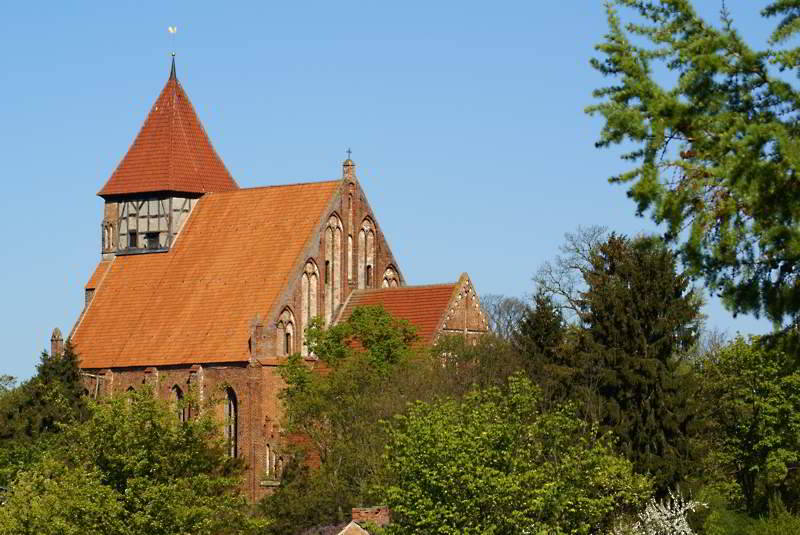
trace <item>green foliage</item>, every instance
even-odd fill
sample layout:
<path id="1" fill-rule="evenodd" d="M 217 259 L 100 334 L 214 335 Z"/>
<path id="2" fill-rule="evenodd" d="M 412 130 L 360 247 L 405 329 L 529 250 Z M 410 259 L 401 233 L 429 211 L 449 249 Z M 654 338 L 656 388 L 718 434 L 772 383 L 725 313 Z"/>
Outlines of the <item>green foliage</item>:
<path id="1" fill-rule="evenodd" d="M 613 453 L 613 449 L 588 426 L 564 409 L 548 412 L 541 412 L 539 392 L 526 378 L 516 376 L 510 379 L 506 393 L 495 387 L 470 393 L 462 400 L 449 400 L 432 403 L 417 402 L 406 415 L 398 415 L 392 422 L 387 457 L 390 482 L 385 496 L 394 516 L 389 533 L 489 534 L 500 533 L 588 533 L 609 525 L 613 512 L 639 506 L 649 495 L 649 486 L 645 478 L 633 474 L 631 463 Z"/>
<path id="2" fill-rule="evenodd" d="M 713 401 L 714 410 L 711 414 L 715 428 L 711 460 L 719 465 L 720 473 L 733 474 L 736 485 L 728 491 L 728 498 L 751 514 L 766 513 L 770 499 L 779 497 L 795 509 L 800 501 L 800 372 L 797 368 L 796 358 L 780 351 L 763 347 L 758 339 L 746 340 L 738 337 L 733 343 L 719 351 L 715 358 L 706 363 L 703 376 L 707 398 Z"/>
<path id="3" fill-rule="evenodd" d="M 312 350 L 319 360 L 311 365 L 296 355 L 281 371 L 288 387 L 282 394 L 286 403 L 286 425 L 291 437 L 302 437 L 277 492 L 261 502 L 262 511 L 274 521 L 270 532 L 283 534 L 298 532 L 307 527 L 338 523 L 348 519 L 351 507 L 378 504 L 386 483 L 384 448 L 388 440 L 387 429 L 381 422 L 407 410 L 409 403 L 418 400 L 432 400 L 438 396 L 460 397 L 473 386 L 505 385 L 507 377 L 523 368 L 523 362 L 507 341 L 489 334 L 472 344 L 459 337 L 443 337 L 434 348 L 413 350 L 411 344 L 414 339 L 407 324 L 393 319 L 382 308 L 366 308 L 355 311 L 350 321 L 324 330 L 318 323 L 308 332 Z"/>
<path id="4" fill-rule="evenodd" d="M 77 356 L 68 342 L 62 356 L 42 353 L 36 375 L 16 388 L 8 388 L 13 382 L 4 382 L 4 391 L 0 398 L 0 486 L 8 487 L 17 472 L 35 461 L 45 451 L 55 435 L 61 432 L 63 426 L 85 420 L 88 415 L 87 401 L 83 394 L 83 388 Z"/>
<path id="5" fill-rule="evenodd" d="M 703 526 L 705 535 L 786 535 L 800 533 L 800 516 L 789 513 L 780 503 L 770 509 L 769 514 L 757 517 L 753 517 L 741 512 L 736 512 L 723 507 L 717 508 L 708 515 Z"/>
<path id="6" fill-rule="evenodd" d="M 383 466 L 381 456 L 386 436 L 377 422 L 401 409 L 405 402 L 402 394 L 392 397 L 394 378 L 409 375 L 398 370 L 410 371 L 411 345 L 416 339 L 413 328 L 405 321 L 395 319 L 380 307 L 357 308 L 347 322 L 324 329 L 318 320 L 307 331 L 308 348 L 320 360 L 310 365 L 298 355 L 293 355 L 280 371 L 287 385 L 281 396 L 285 402 L 285 428 L 290 435 L 302 437 L 294 452 L 295 461 L 286 471 L 282 485 L 275 494 L 262 502 L 262 511 L 276 521 L 271 528 L 273 533 L 292 533 L 306 527 L 345 520 L 350 508 L 371 500 Z"/>
<path id="7" fill-rule="evenodd" d="M 607 3 L 608 34 L 596 48 L 604 57 L 591 60 L 594 68 L 612 80 L 608 86 L 593 91 L 601 102 L 586 109 L 589 114 L 599 114 L 606 120 L 597 147 L 624 144 L 633 148 L 622 156 L 633 168 L 611 178 L 611 182 L 631 184 L 627 194 L 636 202 L 639 215 L 648 211 L 655 222 L 666 226 L 668 238 L 677 245 L 693 276 L 702 276 L 713 291 L 720 292 L 727 306 L 734 312 L 764 313 L 776 323 L 800 315 L 800 287 L 797 283 L 800 255 L 800 190 L 796 186 L 800 157 L 800 124 L 797 120 L 800 92 L 769 66 L 792 70 L 797 68 L 798 49 L 757 51 L 746 44 L 724 10 L 719 29 L 699 17 L 688 0 L 614 0 Z M 785 17 L 772 39 L 780 43 L 797 31 L 798 2 L 781 0 L 772 3 L 763 13 Z M 620 8 L 632 17 L 627 25 L 620 16 Z M 663 76 L 662 69 L 673 76 Z"/>
<path id="8" fill-rule="evenodd" d="M 694 409 L 692 405 L 693 380 L 689 371 L 680 368 L 676 356 L 694 344 L 700 321 L 700 302 L 690 288 L 686 277 L 677 273 L 674 256 L 657 240 L 642 238 L 633 241 L 613 234 L 590 253 L 590 268 L 584 275 L 588 287 L 580 299 L 585 326 L 577 359 L 580 371 L 578 399 L 583 399 L 585 414 L 591 419 L 599 422 L 618 437 L 620 450 L 634 463 L 637 472 L 654 476 L 659 496 L 674 487 L 690 469 L 690 439 Z"/>
<path id="9" fill-rule="evenodd" d="M 242 466 L 238 461 L 227 458 L 211 410 L 204 410 L 196 417 L 184 423 L 179 422 L 170 404 L 156 399 L 149 389 L 95 404 L 88 420 L 65 427 L 55 443 L 38 462 L 19 473 L 0 512 L 0 533 L 80 533 L 95 532 L 112 534 L 247 533 L 261 524 L 248 518 L 246 501 L 238 493 Z"/>

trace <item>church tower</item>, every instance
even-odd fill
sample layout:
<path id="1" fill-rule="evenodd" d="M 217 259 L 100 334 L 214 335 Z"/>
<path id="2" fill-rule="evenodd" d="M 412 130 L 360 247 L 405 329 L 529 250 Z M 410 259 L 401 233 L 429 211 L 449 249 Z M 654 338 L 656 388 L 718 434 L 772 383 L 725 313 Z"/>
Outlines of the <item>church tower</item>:
<path id="1" fill-rule="evenodd" d="M 105 260 L 117 255 L 163 252 L 168 251 L 181 227 L 199 197 L 205 193 L 235 190 L 238 186 L 215 151 L 188 97 L 177 79 L 174 54 L 169 78 L 130 148 L 112 175 L 97 194 L 106 201 L 102 226 L 102 253 Z"/>

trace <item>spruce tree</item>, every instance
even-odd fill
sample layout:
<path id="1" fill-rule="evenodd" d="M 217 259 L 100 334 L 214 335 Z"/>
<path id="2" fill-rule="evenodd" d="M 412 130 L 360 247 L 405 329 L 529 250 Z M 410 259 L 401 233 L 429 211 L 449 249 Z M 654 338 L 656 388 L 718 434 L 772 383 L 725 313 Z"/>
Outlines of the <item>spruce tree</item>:
<path id="1" fill-rule="evenodd" d="M 689 468 L 691 421 L 691 378 L 680 373 L 678 355 L 690 347 L 696 339 L 701 315 L 699 310 L 701 303 L 690 287 L 688 277 L 677 272 L 675 256 L 658 240 L 643 238 L 633 240 L 612 234 L 607 241 L 593 250 L 590 257 L 591 268 L 584 274 L 587 287 L 580 300 L 585 327 L 575 359 L 575 366 L 581 369 L 578 396 L 582 390 L 585 413 L 618 435 L 620 449 L 633 461 L 638 472 L 653 475 L 658 491 L 665 491 L 681 479 Z"/>

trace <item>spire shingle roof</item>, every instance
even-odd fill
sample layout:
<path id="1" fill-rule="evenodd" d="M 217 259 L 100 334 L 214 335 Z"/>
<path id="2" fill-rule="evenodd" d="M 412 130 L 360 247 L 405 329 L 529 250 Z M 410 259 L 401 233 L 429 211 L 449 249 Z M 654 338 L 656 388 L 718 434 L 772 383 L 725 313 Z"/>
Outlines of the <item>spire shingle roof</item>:
<path id="1" fill-rule="evenodd" d="M 189 99 L 176 77 L 173 63 L 169 79 L 152 108 L 136 138 L 117 168 L 97 195 L 104 197 L 161 191 L 189 193 L 221 192 L 238 189 L 238 186 L 215 151 Z"/>

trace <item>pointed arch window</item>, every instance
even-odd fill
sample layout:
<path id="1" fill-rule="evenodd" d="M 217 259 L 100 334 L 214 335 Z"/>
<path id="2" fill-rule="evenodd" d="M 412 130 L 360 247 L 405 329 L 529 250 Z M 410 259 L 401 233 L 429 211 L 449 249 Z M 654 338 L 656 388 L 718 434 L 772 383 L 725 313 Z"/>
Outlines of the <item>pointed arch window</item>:
<path id="1" fill-rule="evenodd" d="M 385 270 L 382 283 L 382 288 L 393 288 L 399 286 L 399 278 L 395 268 L 391 265 Z"/>
<path id="2" fill-rule="evenodd" d="M 228 456 L 234 459 L 238 454 L 238 401 L 235 391 L 229 386 L 225 391 L 225 419 L 224 436 L 227 448 Z"/>
<path id="3" fill-rule="evenodd" d="M 292 312 L 289 308 L 285 308 L 278 319 L 277 326 L 277 330 L 276 349 L 279 355 L 286 356 L 291 355 L 294 351 L 294 344 L 295 322 L 294 316 Z"/>
<path id="4" fill-rule="evenodd" d="M 301 314 L 302 328 L 307 329 L 312 319 L 318 315 L 317 304 L 317 291 L 319 276 L 316 264 L 310 260 L 306 262 L 301 280 Z M 304 341 L 300 352 L 305 356 L 308 355 L 308 348 Z"/>
<path id="5" fill-rule="evenodd" d="M 341 221 L 337 215 L 333 214 L 329 218 L 325 231 L 325 241 L 324 245 L 325 255 L 325 316 L 326 324 L 330 324 L 339 304 L 341 301 L 341 279 L 342 237 L 343 229 Z"/>
<path id="6" fill-rule="evenodd" d="M 375 267 L 375 227 L 371 219 L 365 218 L 361 225 L 361 229 L 359 233 L 358 254 L 358 288 L 372 287 L 373 283 L 373 275 Z"/>
<path id="7" fill-rule="evenodd" d="M 178 418 L 179 422 L 184 423 L 189 420 L 189 412 L 188 407 L 185 406 L 184 401 L 184 394 L 182 390 L 178 385 L 174 385 L 171 390 L 171 400 L 174 405 L 174 409 Z"/>

